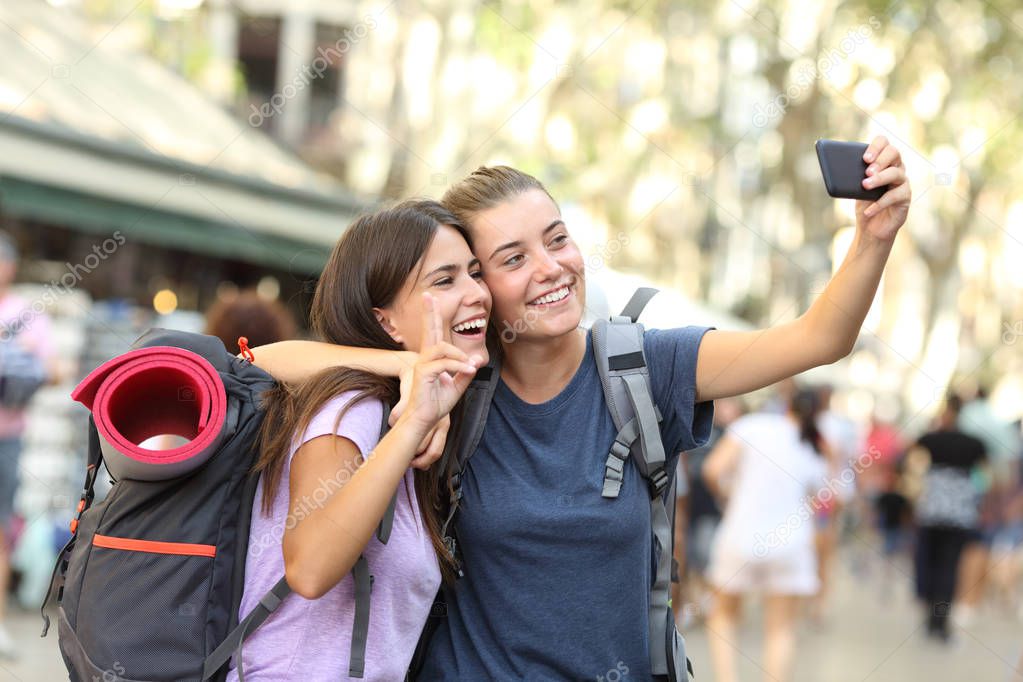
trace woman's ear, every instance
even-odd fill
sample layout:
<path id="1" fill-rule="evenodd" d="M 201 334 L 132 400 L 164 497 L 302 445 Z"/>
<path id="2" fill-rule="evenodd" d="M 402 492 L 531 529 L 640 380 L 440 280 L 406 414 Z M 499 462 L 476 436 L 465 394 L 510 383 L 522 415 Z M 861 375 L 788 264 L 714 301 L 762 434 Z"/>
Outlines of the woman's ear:
<path id="1" fill-rule="evenodd" d="M 396 343 L 403 344 L 404 340 L 391 321 L 389 311 L 378 308 L 372 308 L 374 315 L 381 326 L 384 330 Z"/>

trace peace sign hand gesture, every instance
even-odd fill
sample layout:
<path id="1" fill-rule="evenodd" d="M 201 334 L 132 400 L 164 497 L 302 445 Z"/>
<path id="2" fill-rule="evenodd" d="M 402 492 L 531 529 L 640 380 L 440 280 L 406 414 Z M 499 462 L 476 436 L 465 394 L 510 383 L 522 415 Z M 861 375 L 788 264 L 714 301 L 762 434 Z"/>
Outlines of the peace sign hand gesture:
<path id="1" fill-rule="evenodd" d="M 424 437 L 457 403 L 475 375 L 477 368 L 482 361 L 478 356 L 470 357 L 468 363 L 462 360 L 466 354 L 444 341 L 442 323 L 433 296 L 424 292 L 422 347 L 414 369 L 408 404 L 399 421 L 407 421 L 422 431 L 420 435 Z"/>

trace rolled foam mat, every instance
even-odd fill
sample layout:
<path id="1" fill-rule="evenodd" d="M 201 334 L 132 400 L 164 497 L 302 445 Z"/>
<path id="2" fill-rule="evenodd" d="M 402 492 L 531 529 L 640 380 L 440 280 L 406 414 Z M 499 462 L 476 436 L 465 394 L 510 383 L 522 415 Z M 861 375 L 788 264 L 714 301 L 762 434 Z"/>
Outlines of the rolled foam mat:
<path id="1" fill-rule="evenodd" d="M 213 366 L 198 354 L 177 347 L 155 346 L 127 352 L 97 367 L 72 392 L 71 397 L 92 411 L 107 468 L 114 477 L 141 480 L 163 480 L 186 474 L 202 465 L 219 447 L 227 411 L 227 399 L 223 383 Z M 188 439 L 188 443 L 169 449 L 150 449 L 139 445 L 155 435 L 177 435 Z"/>

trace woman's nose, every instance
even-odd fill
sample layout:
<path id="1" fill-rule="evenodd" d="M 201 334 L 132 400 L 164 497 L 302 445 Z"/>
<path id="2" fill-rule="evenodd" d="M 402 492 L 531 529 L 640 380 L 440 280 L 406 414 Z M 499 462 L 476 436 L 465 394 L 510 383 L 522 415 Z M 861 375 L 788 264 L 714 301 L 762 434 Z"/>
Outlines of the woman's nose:
<path id="1" fill-rule="evenodd" d="M 549 254 L 544 254 L 538 261 L 537 271 L 545 279 L 555 279 L 561 276 L 564 269 L 560 263 Z"/>

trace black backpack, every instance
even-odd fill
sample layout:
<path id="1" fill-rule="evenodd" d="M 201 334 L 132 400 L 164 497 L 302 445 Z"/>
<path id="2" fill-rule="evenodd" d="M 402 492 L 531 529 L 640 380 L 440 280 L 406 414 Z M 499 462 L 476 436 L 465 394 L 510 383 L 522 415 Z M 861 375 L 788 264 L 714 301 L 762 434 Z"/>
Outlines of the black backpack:
<path id="1" fill-rule="evenodd" d="M 154 328 L 134 342 L 133 349 L 162 346 L 185 349 L 208 361 L 222 380 L 227 396 L 227 415 L 216 452 L 196 471 L 173 479 L 150 481 L 120 478 L 103 501 L 93 506 L 94 484 L 103 457 L 100 434 L 90 416 L 87 473 L 70 540 L 59 554 L 43 610 L 44 637 L 49 627 L 48 607 L 56 606 L 61 652 L 73 682 L 114 677 L 126 681 L 226 680 L 229 661 L 246 637 L 259 627 L 291 592 L 283 576 L 239 624 L 237 615 L 243 591 L 251 515 L 259 476 L 250 474 L 257 456 L 255 442 L 262 420 L 261 395 L 275 385 L 272 377 L 254 365 L 229 353 L 217 337 Z M 372 577 L 364 557 L 353 568 L 356 590 L 356 609 L 349 675 L 362 677 Z M 393 516 L 393 499 L 391 508 L 377 535 L 385 543 Z"/>

